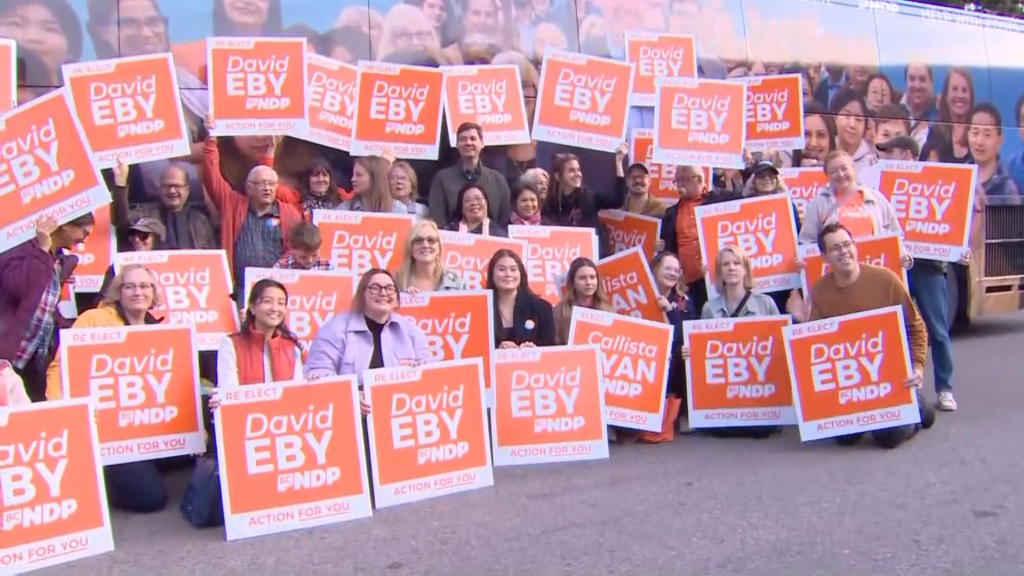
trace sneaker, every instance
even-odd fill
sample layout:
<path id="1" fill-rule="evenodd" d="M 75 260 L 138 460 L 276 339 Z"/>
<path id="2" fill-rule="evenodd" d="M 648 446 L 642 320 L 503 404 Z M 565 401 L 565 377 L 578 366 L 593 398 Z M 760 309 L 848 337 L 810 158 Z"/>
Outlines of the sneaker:
<path id="1" fill-rule="evenodd" d="M 944 391 L 939 393 L 937 406 L 940 410 L 947 411 L 955 411 L 957 408 L 957 404 L 951 391 Z"/>

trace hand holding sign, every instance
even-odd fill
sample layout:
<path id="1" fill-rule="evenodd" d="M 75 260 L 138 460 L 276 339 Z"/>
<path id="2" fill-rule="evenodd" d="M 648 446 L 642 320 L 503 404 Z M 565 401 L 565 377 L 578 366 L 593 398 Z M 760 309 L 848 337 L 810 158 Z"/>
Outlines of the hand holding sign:
<path id="1" fill-rule="evenodd" d="M 689 360 L 691 353 L 690 348 L 684 345 L 679 348 L 681 358 L 684 360 Z"/>
<path id="2" fill-rule="evenodd" d="M 36 220 L 36 240 L 40 248 L 48 252 L 52 244 L 51 235 L 58 227 L 56 220 L 51 217 L 43 216 Z"/>
<path id="3" fill-rule="evenodd" d="M 519 347 L 513 342 L 508 340 L 501 342 L 499 345 L 499 349 L 514 349 Z"/>
<path id="4" fill-rule="evenodd" d="M 913 257 L 908 253 L 904 253 L 900 259 L 901 264 L 904 268 L 909 270 L 913 267 L 914 263 Z"/>
<path id="5" fill-rule="evenodd" d="M 919 367 L 915 366 L 912 373 L 910 377 L 905 380 L 905 387 L 918 389 L 922 387 L 923 383 L 923 370 Z"/>
<path id="6" fill-rule="evenodd" d="M 126 187 L 128 182 L 129 166 L 123 158 L 118 158 L 117 163 L 113 168 L 114 183 L 116 187 Z"/>
<path id="7" fill-rule="evenodd" d="M 971 254 L 970 249 L 966 249 L 962 254 L 958 262 L 961 265 L 966 266 L 970 264 Z"/>
<path id="8" fill-rule="evenodd" d="M 360 408 L 363 415 L 366 416 L 370 415 L 371 411 L 371 407 L 369 399 L 363 391 L 360 391 Z"/>

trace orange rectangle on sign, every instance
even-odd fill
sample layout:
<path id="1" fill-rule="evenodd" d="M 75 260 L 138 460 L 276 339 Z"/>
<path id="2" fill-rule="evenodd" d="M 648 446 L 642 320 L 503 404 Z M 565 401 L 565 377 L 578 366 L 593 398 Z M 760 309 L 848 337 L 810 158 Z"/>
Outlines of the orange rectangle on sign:
<path id="1" fill-rule="evenodd" d="M 531 140 L 527 119 L 519 67 L 514 65 L 486 65 L 482 66 L 454 66 L 442 67 L 446 77 L 445 84 L 444 105 L 449 137 L 452 146 L 456 145 L 456 129 L 463 123 L 475 123 L 483 128 L 487 145 L 529 144 Z"/>
<path id="2" fill-rule="evenodd" d="M 747 85 L 745 112 L 746 120 L 746 147 L 748 151 L 763 151 L 779 149 L 791 150 L 804 148 L 805 142 L 803 123 L 803 97 L 802 84 L 803 78 L 801 73 L 775 76 L 760 76 L 737 78 L 733 80 Z"/>
<path id="3" fill-rule="evenodd" d="M 174 325 L 195 325 L 199 350 L 216 350 L 221 340 L 226 336 L 240 329 L 237 308 L 231 298 L 233 281 L 228 268 L 226 253 L 222 250 L 172 250 L 168 251 L 135 252 L 117 253 L 115 257 L 115 270 L 130 264 L 143 264 L 157 275 L 162 305 L 152 310 L 155 315 Z"/>
<path id="4" fill-rule="evenodd" d="M 91 398 L 96 405 L 101 457 L 105 466 L 199 453 L 205 451 L 205 435 L 201 413 L 199 385 L 198 356 L 194 330 L 191 326 L 148 325 L 106 328 L 76 328 L 61 330 L 61 363 L 64 398 Z"/>
<path id="5" fill-rule="evenodd" d="M 655 132 L 653 160 L 660 163 L 677 165 L 681 164 L 740 169 L 745 166 L 743 151 L 746 145 L 746 122 L 745 107 L 747 88 L 744 84 L 732 81 L 680 78 L 658 78 L 655 111 Z"/>
<path id="6" fill-rule="evenodd" d="M 604 210 L 599 213 L 599 220 L 605 225 L 613 253 L 619 253 L 635 247 L 640 249 L 642 255 L 648 258 L 654 258 L 656 242 L 660 239 L 661 219 L 655 217 L 632 213 L 621 210 Z"/>
<path id="7" fill-rule="evenodd" d="M 901 262 L 901 258 L 903 254 L 903 243 L 900 237 L 894 234 L 890 234 L 864 238 L 856 239 L 856 247 L 859 263 L 887 268 L 902 279 L 904 286 L 908 285 L 907 273 Z M 804 263 L 804 268 L 801 274 L 802 287 L 804 291 L 805 297 L 812 292 L 813 288 L 822 277 L 829 272 L 829 268 L 815 244 L 805 244 L 798 247 L 798 252 Z"/>
<path id="8" fill-rule="evenodd" d="M 626 140 L 629 95 L 632 91 L 633 66 L 625 62 L 559 50 L 548 46 L 544 54 L 535 110 L 532 136 L 536 140 L 600 151 L 613 152 Z"/>
<path id="9" fill-rule="evenodd" d="M 524 259 L 526 248 L 526 242 L 521 240 L 449 231 L 440 231 L 443 250 L 443 265 L 445 269 L 454 271 L 460 275 L 466 283 L 468 288 L 474 290 L 487 288 L 487 267 L 492 256 L 500 249 L 509 249 Z"/>
<path id="10" fill-rule="evenodd" d="M 227 541 L 337 523 L 372 516 L 356 378 L 349 375 L 308 382 L 253 385 L 218 390 L 223 402 L 215 413 L 219 468 Z"/>
<path id="11" fill-rule="evenodd" d="M 580 257 L 588 258 L 596 262 L 599 254 L 597 237 L 593 229 L 556 226 L 540 226 L 512 225 L 508 228 L 510 238 L 524 240 L 527 244 L 524 264 L 527 270 L 528 278 L 532 290 L 550 303 L 555 304 L 562 298 L 558 283 L 559 277 L 567 274 L 570 265 L 573 260 Z"/>
<path id="12" fill-rule="evenodd" d="M 4 151 L 0 166 L 0 253 L 35 237 L 35 220 L 42 216 L 52 217 L 60 225 L 111 202 L 110 194 L 97 168 L 92 162 L 81 125 L 71 109 L 67 90 L 56 90 L 4 114 L 0 120 L 0 146 Z"/>
<path id="13" fill-rule="evenodd" d="M 359 277 L 369 269 L 379 268 L 395 272 L 404 258 L 406 240 L 414 219 L 413 215 L 329 210 L 314 210 L 312 220 L 319 228 L 324 241 L 320 250 L 321 258 L 329 260 L 337 271 Z"/>
<path id="14" fill-rule="evenodd" d="M 355 156 L 378 155 L 389 152 L 402 159 L 437 160 L 439 155 L 445 79 L 441 69 L 379 62 L 360 61 L 358 69 L 358 103 L 351 152 Z"/>
<path id="15" fill-rule="evenodd" d="M 655 78 L 673 77 L 678 78 L 697 78 L 697 67 L 695 39 L 692 35 L 661 33 L 644 33 L 627 31 L 625 35 L 626 61 L 635 66 L 633 86 L 630 96 L 630 106 L 654 107 L 656 99 Z"/>
<path id="16" fill-rule="evenodd" d="M 765 292 L 794 289 L 800 287 L 800 276 L 796 261 L 797 255 L 797 238 L 795 221 L 789 197 L 781 194 L 775 194 L 697 207 L 695 211 L 702 254 L 702 261 L 709 264 L 706 279 L 710 298 L 716 294 L 714 271 L 714 263 L 721 248 L 727 246 L 736 246 L 750 258 L 756 289 Z"/>
<path id="17" fill-rule="evenodd" d="M 248 303 L 251 290 L 256 282 L 263 279 L 273 279 L 286 287 L 288 315 L 286 321 L 287 326 L 297 337 L 304 351 L 308 351 L 313 339 L 322 327 L 335 316 L 349 311 L 354 295 L 358 280 L 355 276 L 335 271 L 246 268 L 245 273 L 244 301 Z"/>
<path id="18" fill-rule="evenodd" d="M 801 439 L 807 441 L 919 423 L 918 394 L 903 384 L 912 372 L 902 306 L 885 308 L 783 327 L 784 341 Z"/>
<path id="19" fill-rule="evenodd" d="M 610 299 L 615 312 L 622 315 L 645 319 L 654 322 L 667 322 L 666 316 L 657 302 L 658 293 L 653 274 L 650 269 L 648 260 L 642 253 L 638 246 L 597 261 L 597 268 L 606 296 Z"/>
<path id="20" fill-rule="evenodd" d="M 695 428 L 709 428 L 738 426 L 793 425 L 796 419 L 781 328 L 790 324 L 790 316 L 774 316 L 689 321 L 683 323 L 685 345 L 689 347 L 690 357 L 686 364 L 689 424 Z"/>
<path id="21" fill-rule="evenodd" d="M 171 53 L 164 53 L 114 59 L 63 64 L 62 70 L 74 110 L 82 124 L 95 163 L 102 168 L 114 167 L 121 158 L 128 164 L 185 156 L 190 153 L 190 138 L 179 98 L 176 70 Z"/>
<path id="22" fill-rule="evenodd" d="M 43 402 L 17 408 L 0 408 L 0 475 L 2 490 L 0 497 L 0 555 L 6 573 L 21 573 L 58 565 L 113 551 L 114 547 L 92 405 L 84 399 Z"/>
<path id="23" fill-rule="evenodd" d="M 968 250 L 977 180 L 977 165 L 925 162 L 904 162 L 882 161 L 879 190 L 890 200 L 899 220 L 908 251 L 913 257 L 957 263 Z"/>
<path id="24" fill-rule="evenodd" d="M 787 188 L 791 199 L 796 206 L 799 215 L 802 220 L 806 207 L 810 201 L 829 186 L 829 180 L 823 168 L 819 167 L 805 167 L 801 168 L 780 168 L 780 178 Z"/>
<path id="25" fill-rule="evenodd" d="M 387 368 L 364 371 L 363 380 L 371 410 L 368 420 L 375 504 L 378 509 L 494 485 L 485 401 L 483 364 L 480 358 L 448 361 L 407 368 Z"/>
<path id="26" fill-rule="evenodd" d="M 600 354 L 595 346 L 555 346 L 516 350 L 494 350 L 492 361 L 495 367 L 495 403 L 491 421 L 495 466 L 503 466 L 586 460 L 607 459 L 609 455 L 605 417 L 605 398 L 602 392 Z"/>
<path id="27" fill-rule="evenodd" d="M 79 293 L 96 293 L 100 292 L 104 278 L 113 262 L 113 256 L 117 252 L 116 241 L 110 217 L 110 204 L 99 207 L 93 211 L 95 222 L 91 233 L 84 243 L 75 246 L 71 252 L 79 258 L 78 264 L 75 270 L 75 281 L 74 292 Z"/>
<path id="28" fill-rule="evenodd" d="M 307 96 L 308 129 L 295 131 L 292 136 L 332 148 L 347 151 L 351 150 L 352 130 L 355 122 L 357 110 L 357 68 L 346 63 L 313 53 L 307 53 L 306 58 L 307 76 L 309 80 Z"/>
<path id="29" fill-rule="evenodd" d="M 277 135 L 308 130 L 307 99 L 306 38 L 261 38 L 216 37 L 207 39 L 207 81 L 210 97 L 210 113 L 216 120 L 215 128 L 210 131 L 213 136 L 263 135 Z"/>
<path id="30" fill-rule="evenodd" d="M 581 307 L 573 307 L 568 344 L 597 346 L 601 353 L 602 378 L 607 424 L 645 431 L 657 432 L 662 430 L 664 405 L 674 330 L 673 325 Z"/>
<path id="31" fill-rule="evenodd" d="M 459 360 L 477 358 L 482 358 L 488 407 L 492 405 L 491 383 L 493 374 L 490 355 L 494 340 L 492 294 L 490 290 L 421 292 L 414 295 L 403 292 L 401 299 L 401 313 L 412 318 L 425 334 L 432 361 Z"/>
<path id="32" fill-rule="evenodd" d="M 0 40 L 0 115 L 18 106 L 17 97 L 17 41 L 5 38 Z"/>

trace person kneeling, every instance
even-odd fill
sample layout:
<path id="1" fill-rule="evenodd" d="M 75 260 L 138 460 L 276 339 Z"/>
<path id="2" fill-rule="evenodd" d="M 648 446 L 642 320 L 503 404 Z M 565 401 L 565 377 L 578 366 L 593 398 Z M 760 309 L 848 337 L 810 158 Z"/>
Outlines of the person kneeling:
<path id="1" fill-rule="evenodd" d="M 817 239 L 818 247 L 830 269 L 811 289 L 809 310 L 795 302 L 790 308 L 798 321 L 812 321 L 895 306 L 902 306 L 911 352 L 912 372 L 904 385 L 917 389 L 918 401 L 922 423 L 892 427 L 871 432 L 874 442 L 883 448 L 895 448 L 915 435 L 922 428 L 930 428 L 935 422 L 935 410 L 921 398 L 920 392 L 928 347 L 926 327 L 907 289 L 896 274 L 885 268 L 859 263 L 856 242 L 849 231 L 840 223 L 829 223 L 822 228 Z M 864 433 L 836 437 L 840 445 L 854 445 L 863 437 Z M 799 298 L 794 290 L 792 300 Z"/>

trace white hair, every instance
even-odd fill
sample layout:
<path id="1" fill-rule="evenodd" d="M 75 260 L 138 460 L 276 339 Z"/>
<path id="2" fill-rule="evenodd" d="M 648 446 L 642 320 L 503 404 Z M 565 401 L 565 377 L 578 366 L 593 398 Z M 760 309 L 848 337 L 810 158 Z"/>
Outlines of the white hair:
<path id="1" fill-rule="evenodd" d="M 276 177 L 276 172 L 270 167 L 262 164 L 256 166 L 251 169 L 247 176 L 246 182 L 254 182 L 259 171 L 265 169 L 270 170 Z"/>

